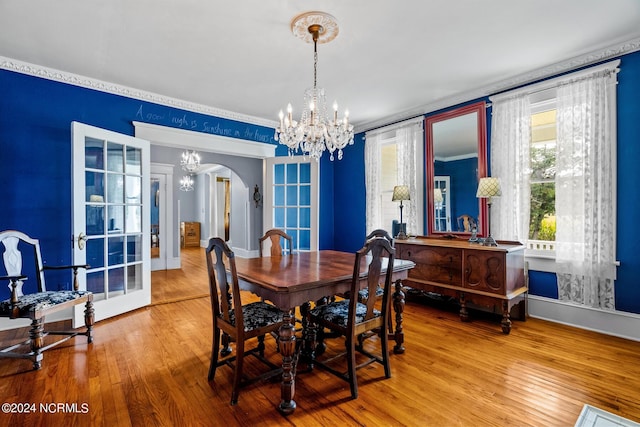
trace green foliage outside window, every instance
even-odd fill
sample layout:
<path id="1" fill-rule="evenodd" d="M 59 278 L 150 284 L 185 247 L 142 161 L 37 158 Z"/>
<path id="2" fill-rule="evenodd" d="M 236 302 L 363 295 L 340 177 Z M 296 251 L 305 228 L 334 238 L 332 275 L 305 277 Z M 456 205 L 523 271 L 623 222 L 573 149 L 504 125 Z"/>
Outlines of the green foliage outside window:
<path id="1" fill-rule="evenodd" d="M 536 240 L 541 240 L 554 241 L 556 228 L 555 223 L 555 147 L 546 147 L 532 146 L 531 151 L 531 185 L 530 220 L 529 239 Z"/>

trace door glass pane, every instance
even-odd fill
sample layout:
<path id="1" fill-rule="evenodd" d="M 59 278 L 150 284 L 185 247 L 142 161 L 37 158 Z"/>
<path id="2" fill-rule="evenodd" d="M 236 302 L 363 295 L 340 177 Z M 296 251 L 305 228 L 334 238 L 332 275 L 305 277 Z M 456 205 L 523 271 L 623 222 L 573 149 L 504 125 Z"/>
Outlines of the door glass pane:
<path id="1" fill-rule="evenodd" d="M 86 205 L 86 234 L 90 236 L 93 235 L 100 235 L 104 234 L 105 227 L 104 224 L 104 216 L 105 208 L 104 206 L 90 205 Z"/>
<path id="2" fill-rule="evenodd" d="M 118 296 L 124 294 L 125 284 L 124 270 L 123 266 L 118 268 L 110 269 L 108 271 L 108 294 L 109 298 L 117 297 Z"/>
<path id="3" fill-rule="evenodd" d="M 278 164 L 274 165 L 274 184 L 284 184 L 285 181 L 284 174 L 285 169 L 283 164 Z"/>
<path id="4" fill-rule="evenodd" d="M 142 261 L 142 235 L 137 235 L 133 236 L 127 236 L 127 262 L 131 263 L 132 262 L 137 262 Z"/>
<path id="5" fill-rule="evenodd" d="M 85 168 L 90 169 L 104 169 L 103 154 L 103 145 L 104 141 L 88 137 L 85 140 Z"/>
<path id="6" fill-rule="evenodd" d="M 128 292 L 142 289 L 142 264 L 136 264 L 134 265 L 129 265 L 127 268 L 128 275 L 127 280 L 127 288 Z"/>
<path id="7" fill-rule="evenodd" d="M 297 184 L 298 182 L 298 165 L 295 163 L 291 164 L 287 164 L 286 177 L 286 183 L 289 184 Z"/>
<path id="8" fill-rule="evenodd" d="M 287 185 L 286 190 L 286 205 L 289 206 L 294 206 L 298 204 L 298 196 L 297 198 L 298 187 L 293 185 Z"/>
<path id="9" fill-rule="evenodd" d="M 93 172 L 85 171 L 85 195 L 86 193 L 85 202 L 104 202 L 104 173 L 100 172 Z"/>
<path id="10" fill-rule="evenodd" d="M 126 191 L 127 203 L 140 204 L 141 202 L 141 188 L 142 178 L 139 176 L 126 176 Z"/>
<path id="11" fill-rule="evenodd" d="M 89 265 L 91 269 L 101 268 L 104 267 L 104 239 L 100 238 L 95 239 L 88 239 L 86 246 L 86 261 Z"/>
<path id="12" fill-rule="evenodd" d="M 115 143 L 109 142 L 107 145 L 108 158 L 107 163 L 107 170 L 114 172 L 124 172 L 124 168 L 123 149 L 122 145 Z"/>
<path id="13" fill-rule="evenodd" d="M 284 206 L 285 202 L 285 188 L 282 186 L 278 186 L 274 188 L 274 205 L 279 206 Z"/>
<path id="14" fill-rule="evenodd" d="M 113 233 L 124 232 L 124 206 L 108 206 L 108 232 Z"/>
<path id="15" fill-rule="evenodd" d="M 126 211 L 127 216 L 126 217 L 126 233 L 142 233 L 142 227 L 141 220 L 142 222 L 141 213 L 141 206 L 127 206 Z"/>
<path id="16" fill-rule="evenodd" d="M 87 290 L 94 293 L 94 300 L 104 299 L 105 285 L 104 274 L 104 270 L 99 271 L 91 272 L 87 274 Z"/>
<path id="17" fill-rule="evenodd" d="M 124 262 L 124 237 L 110 237 L 108 240 L 108 266 L 119 265 Z"/>
<path id="18" fill-rule="evenodd" d="M 127 147 L 127 155 L 126 174 L 142 175 L 142 157 L 140 149 L 131 147 Z"/>
<path id="19" fill-rule="evenodd" d="M 124 203 L 123 175 L 117 174 L 107 174 L 107 203 Z"/>

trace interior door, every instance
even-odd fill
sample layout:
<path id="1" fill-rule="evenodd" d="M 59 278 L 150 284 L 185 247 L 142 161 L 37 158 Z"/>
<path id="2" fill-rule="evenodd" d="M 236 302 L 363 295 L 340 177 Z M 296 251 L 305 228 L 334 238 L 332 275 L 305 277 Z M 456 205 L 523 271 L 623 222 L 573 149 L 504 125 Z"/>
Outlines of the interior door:
<path id="1" fill-rule="evenodd" d="M 293 251 L 318 251 L 319 221 L 318 213 L 319 201 L 319 166 L 317 162 L 305 156 L 283 156 L 266 159 L 263 202 L 264 206 L 263 232 L 271 228 L 277 228 L 283 230 L 293 238 Z M 269 248 L 265 246 L 264 250 L 269 254 Z"/>
<path id="2" fill-rule="evenodd" d="M 94 293 L 95 321 L 106 319 L 148 305 L 151 299 L 150 262 L 150 145 L 148 141 L 79 123 L 72 122 L 73 154 L 73 205 L 74 263 L 91 265 L 86 271 L 80 270 L 78 276 L 80 287 Z M 83 324 L 83 309 L 79 306 L 74 312 L 74 324 Z"/>

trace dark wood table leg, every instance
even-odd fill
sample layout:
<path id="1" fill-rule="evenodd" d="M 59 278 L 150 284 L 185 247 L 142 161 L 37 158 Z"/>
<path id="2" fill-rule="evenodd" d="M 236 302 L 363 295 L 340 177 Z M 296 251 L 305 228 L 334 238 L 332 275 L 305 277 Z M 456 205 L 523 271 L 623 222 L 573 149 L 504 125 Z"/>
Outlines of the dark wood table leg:
<path id="1" fill-rule="evenodd" d="M 313 370 L 314 365 L 316 340 L 315 328 L 310 328 L 308 314 L 311 307 L 311 303 L 307 302 L 300 306 L 300 310 L 302 318 L 302 339 L 300 355 L 302 361 L 306 363 L 308 370 Z"/>
<path id="2" fill-rule="evenodd" d="M 286 415 L 293 413 L 296 408 L 296 404 L 293 399 L 295 392 L 295 377 L 294 356 L 296 344 L 294 321 L 294 315 L 290 309 L 284 317 L 284 324 L 280 327 L 279 334 L 279 343 L 280 349 L 283 359 L 283 369 L 281 387 L 281 401 L 277 409 L 283 414 Z"/>
<path id="3" fill-rule="evenodd" d="M 396 327 L 394 335 L 393 333 L 393 338 L 396 342 L 394 349 L 394 353 L 401 354 L 405 352 L 404 341 L 404 334 L 402 325 L 403 319 L 403 314 L 405 303 L 405 295 L 402 288 L 402 284 L 401 280 L 397 280 L 395 286 L 395 291 L 393 295 L 393 304 L 396 320 Z M 386 328 L 385 324 L 382 328 Z"/>

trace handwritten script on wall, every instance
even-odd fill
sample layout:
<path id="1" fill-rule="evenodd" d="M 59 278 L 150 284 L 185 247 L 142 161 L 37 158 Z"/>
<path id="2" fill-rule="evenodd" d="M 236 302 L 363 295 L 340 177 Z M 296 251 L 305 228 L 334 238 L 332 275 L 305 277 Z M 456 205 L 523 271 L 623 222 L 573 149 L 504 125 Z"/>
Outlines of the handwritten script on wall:
<path id="1" fill-rule="evenodd" d="M 153 109 L 147 105 L 141 103 L 136 113 L 136 119 L 150 123 L 157 123 L 173 127 L 216 135 L 248 140 L 265 143 L 276 144 L 273 136 L 273 132 L 267 128 L 240 122 L 223 119 L 219 119 L 209 116 L 201 116 L 191 115 L 187 113 L 174 111 L 167 109 L 162 112 Z"/>

